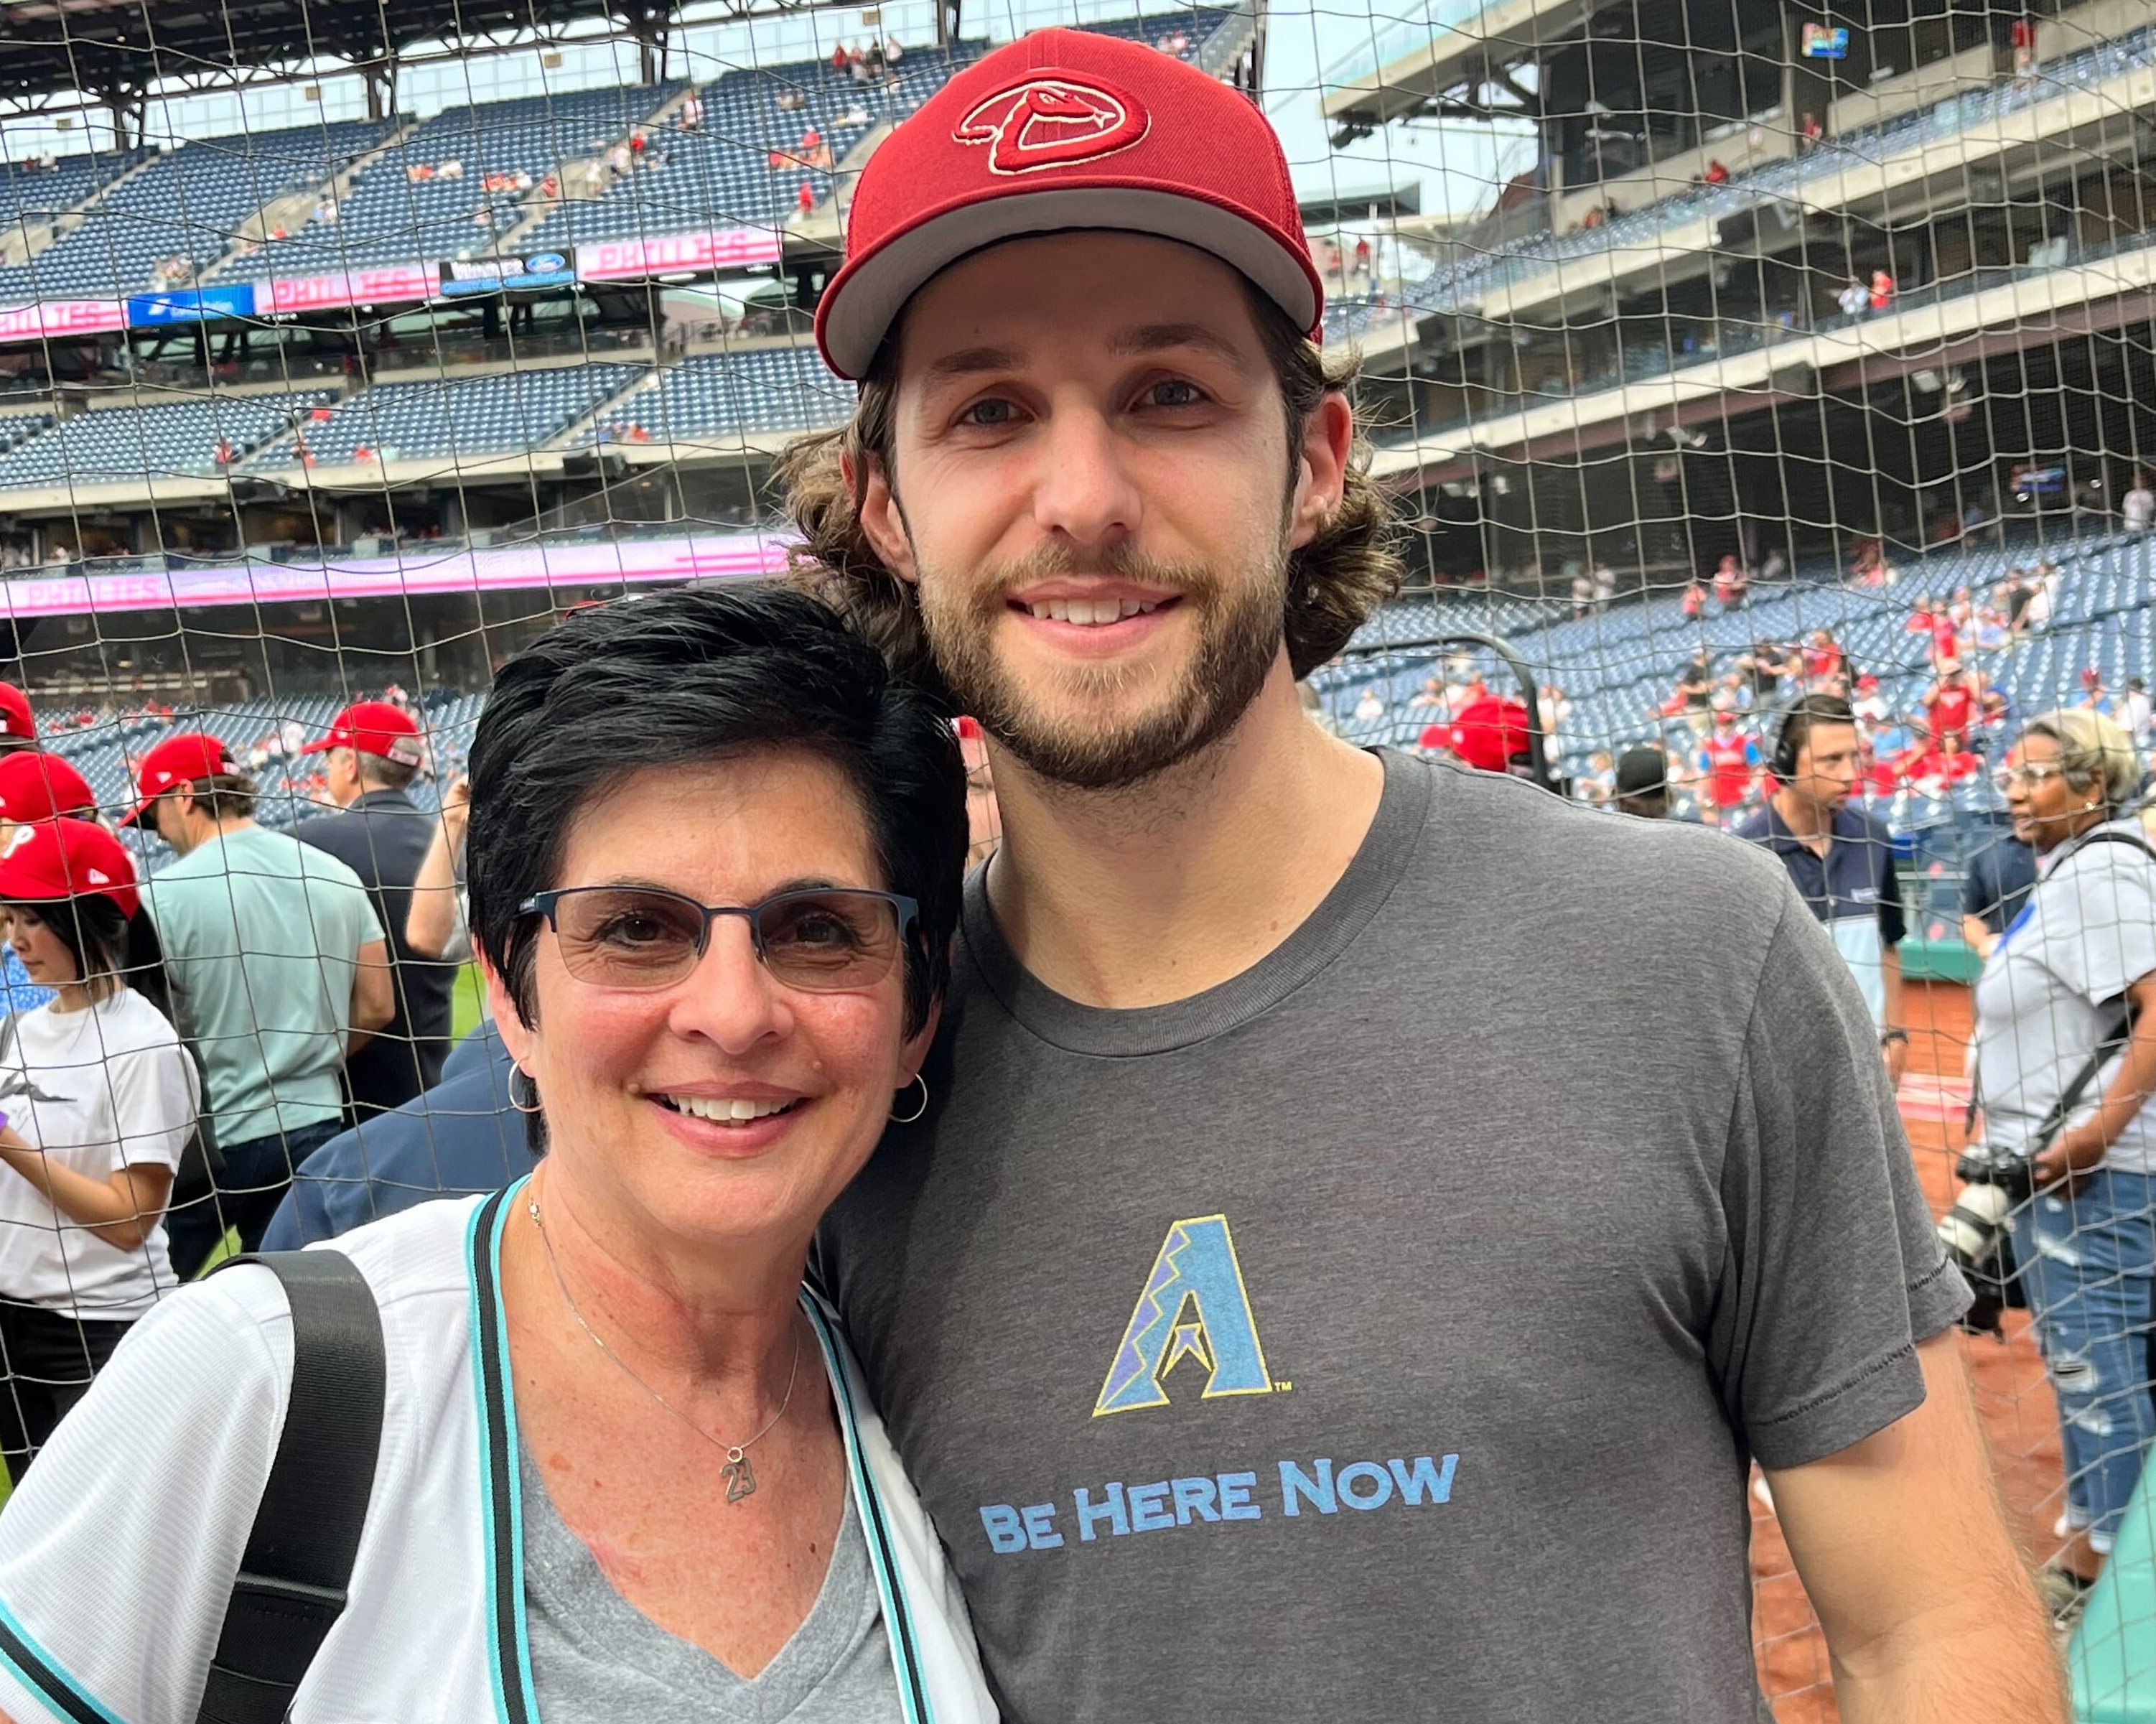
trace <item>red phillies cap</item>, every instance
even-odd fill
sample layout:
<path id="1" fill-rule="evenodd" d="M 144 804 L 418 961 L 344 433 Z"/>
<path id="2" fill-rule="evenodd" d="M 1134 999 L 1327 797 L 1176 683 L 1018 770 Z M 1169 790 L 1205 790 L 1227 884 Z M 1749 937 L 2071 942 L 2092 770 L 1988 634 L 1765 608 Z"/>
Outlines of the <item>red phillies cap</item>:
<path id="1" fill-rule="evenodd" d="M 862 170 L 848 214 L 848 260 L 823 295 L 815 329 L 825 362 L 842 377 L 861 377 L 910 296 L 946 266 L 980 249 L 1010 238 L 1079 228 L 1150 233 L 1193 245 L 1222 259 L 1281 307 L 1299 331 L 1317 331 L 1323 290 L 1304 242 L 1298 205 L 1280 141 L 1259 107 L 1246 96 L 1169 54 L 1136 41 L 1052 28 L 1026 35 L 963 70 L 886 137 Z"/>
<path id="2" fill-rule="evenodd" d="M 84 820 L 61 818 L 38 823 L 0 859 L 0 901 L 35 903 L 85 895 L 102 895 L 110 900 L 131 920 L 140 903 L 135 864 L 121 842 L 101 827 Z"/>
<path id="3" fill-rule="evenodd" d="M 20 750 L 0 758 L 0 818 L 19 824 L 45 820 L 61 815 L 90 817 L 95 813 L 96 796 L 80 771 L 62 757 L 35 750 Z"/>
<path id="4" fill-rule="evenodd" d="M 417 721 L 405 711 L 388 702 L 365 701 L 352 705 L 337 716 L 326 738 L 305 745 L 301 753 L 316 753 L 344 747 L 418 768 L 425 762 Z"/>
<path id="5" fill-rule="evenodd" d="M 157 797 L 179 786 L 235 771 L 224 742 L 207 733 L 183 732 L 170 736 L 149 752 L 141 762 L 137 777 L 138 804 L 119 823 L 125 826 L 140 818 Z"/>
<path id="6" fill-rule="evenodd" d="M 37 731 L 28 698 L 23 690 L 13 685 L 0 682 L 0 736 L 32 740 L 36 739 Z"/>
<path id="7" fill-rule="evenodd" d="M 1466 705 L 1445 733 L 1445 745 L 1466 765 L 1486 772 L 1505 772 L 1515 757 L 1528 752 L 1529 718 L 1526 706 L 1517 701 L 1488 696 Z"/>

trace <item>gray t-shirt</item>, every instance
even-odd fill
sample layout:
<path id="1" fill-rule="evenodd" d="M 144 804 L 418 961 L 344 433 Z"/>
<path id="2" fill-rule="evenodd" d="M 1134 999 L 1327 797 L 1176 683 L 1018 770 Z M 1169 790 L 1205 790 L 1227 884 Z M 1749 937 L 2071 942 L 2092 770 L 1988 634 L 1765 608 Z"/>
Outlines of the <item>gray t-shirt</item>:
<path id="1" fill-rule="evenodd" d="M 666 1632 L 619 1595 L 590 1552 L 557 1513 L 537 1467 L 520 1444 L 526 1626 L 535 1694 L 550 1724 L 896 1724 L 903 1717 L 874 1577 L 850 1493 L 822 1589 L 810 1613 L 778 1656 L 753 1680 L 745 1680 L 704 1650 Z"/>
<path id="2" fill-rule="evenodd" d="M 2127 988 L 2156 970 L 2156 866 L 2138 822 L 2128 819 L 2097 829 L 2139 843 L 2092 836 L 2040 864 L 2040 881 L 1987 960 L 1976 988 L 1978 1077 L 1988 1141 L 1996 1147 L 2021 1152 L 2102 1039 Z M 2103 1161 L 2109 1168 L 2138 1173 L 2156 1172 L 2156 1101 L 2152 1101 L 2113 1141 Z M 2098 1106 L 2112 1069 L 2107 1068 L 2090 1084 L 2070 1123 L 2079 1123 Z"/>
<path id="3" fill-rule="evenodd" d="M 1447 1719 L 1450 1724 L 1764 1724 L 1749 1640 L 1748 1457 L 1787 1467 L 1840 1451 L 1921 1404 L 1917 1342 L 1948 1326 L 1968 1297 L 1934 1239 L 1862 1001 L 1843 962 L 1771 858 L 1702 829 L 1590 814 L 1523 782 L 1387 756 L 1384 798 L 1358 857 L 1312 916 L 1245 975 L 1183 1003 L 1120 1013 L 1083 1008 L 1044 988 L 1014 961 L 975 878 L 921 1124 L 896 1128 L 827 1220 L 819 1254 L 886 1420 L 950 1552 L 1007 1719 Z"/>

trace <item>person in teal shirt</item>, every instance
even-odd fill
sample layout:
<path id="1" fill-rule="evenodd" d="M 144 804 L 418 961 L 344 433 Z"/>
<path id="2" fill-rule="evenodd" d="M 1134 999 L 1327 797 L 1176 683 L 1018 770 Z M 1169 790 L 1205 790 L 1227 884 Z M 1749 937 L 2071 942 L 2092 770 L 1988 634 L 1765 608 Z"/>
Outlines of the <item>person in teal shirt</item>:
<path id="1" fill-rule="evenodd" d="M 179 859 L 144 885 L 144 899 L 163 946 L 182 1028 L 200 1055 L 206 1084 L 206 1117 L 223 1152 L 223 1172 L 213 1187 L 176 1190 L 168 1225 L 174 1272 L 183 1280 L 195 1274 L 232 1226 L 246 1250 L 256 1247 L 299 1162 L 343 1128 L 343 1065 L 351 1051 L 392 1020 L 394 1006 L 386 936 L 360 880 L 344 863 L 254 822 L 254 788 L 213 736 L 182 732 L 153 749 L 141 766 L 135 819 L 147 820 Z"/>

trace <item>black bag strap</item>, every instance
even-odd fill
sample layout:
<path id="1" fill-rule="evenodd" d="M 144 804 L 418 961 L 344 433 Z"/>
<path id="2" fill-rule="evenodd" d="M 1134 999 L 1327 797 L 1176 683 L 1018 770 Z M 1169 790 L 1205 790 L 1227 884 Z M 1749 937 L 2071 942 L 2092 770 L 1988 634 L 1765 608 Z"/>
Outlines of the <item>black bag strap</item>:
<path id="1" fill-rule="evenodd" d="M 284 1426 L 234 1584 L 198 1716 L 198 1724 L 281 1724 L 303 1678 L 346 1603 L 350 1579 L 374 1483 L 385 1398 L 386 1359 L 378 1310 L 369 1286 L 349 1258 L 331 1249 L 244 1255 L 226 1262 L 258 1265 L 278 1276 L 290 1304 L 294 1342 L 293 1375 Z"/>

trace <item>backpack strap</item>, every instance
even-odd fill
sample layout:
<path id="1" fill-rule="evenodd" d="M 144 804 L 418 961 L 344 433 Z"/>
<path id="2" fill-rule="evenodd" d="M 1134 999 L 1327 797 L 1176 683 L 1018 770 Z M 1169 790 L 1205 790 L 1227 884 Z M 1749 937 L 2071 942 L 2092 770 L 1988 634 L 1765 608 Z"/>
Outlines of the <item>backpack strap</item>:
<path id="1" fill-rule="evenodd" d="M 386 1359 L 378 1310 L 371 1290 L 350 1258 L 332 1249 L 241 1255 L 218 1267 L 255 1264 L 278 1276 L 290 1304 L 294 1342 L 293 1376 L 283 1429 L 237 1576 L 198 1716 L 198 1724 L 280 1724 L 317 1652 L 346 1605 L 350 1578 L 374 1482 L 385 1398 Z"/>

